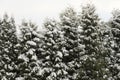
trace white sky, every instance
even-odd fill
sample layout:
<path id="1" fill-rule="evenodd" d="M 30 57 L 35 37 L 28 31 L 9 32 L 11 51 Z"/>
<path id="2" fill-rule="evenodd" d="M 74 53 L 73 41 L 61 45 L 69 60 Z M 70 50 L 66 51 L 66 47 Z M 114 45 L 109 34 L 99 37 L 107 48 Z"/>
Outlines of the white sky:
<path id="1" fill-rule="evenodd" d="M 33 22 L 38 23 L 36 24 L 41 25 L 45 19 L 45 18 L 49 17 L 47 18 L 53 18 L 58 19 L 60 13 L 67 7 L 71 6 L 74 7 L 78 12 L 81 8 L 80 9 L 81 5 L 86 4 L 86 2 L 89 0 L 0 0 L 0 16 L 1 16 L 5 13 L 6 13 L 11 16 L 14 16 L 15 19 L 17 24 L 20 24 L 22 19 L 31 20 Z M 105 21 L 107 21 L 111 16 L 111 11 L 115 8 L 120 9 L 120 0 L 91 0 L 92 3 L 95 4 L 96 8 L 97 8 L 97 12 L 100 16 L 101 19 Z"/>

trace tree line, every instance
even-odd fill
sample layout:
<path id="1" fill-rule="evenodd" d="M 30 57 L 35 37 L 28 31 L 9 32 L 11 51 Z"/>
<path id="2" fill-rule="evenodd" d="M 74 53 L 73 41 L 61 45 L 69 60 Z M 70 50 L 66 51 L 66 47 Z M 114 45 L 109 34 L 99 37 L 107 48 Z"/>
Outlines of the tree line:
<path id="1" fill-rule="evenodd" d="M 108 22 L 101 21 L 98 15 L 95 11 L 96 11 L 94 5 L 88 4 L 84 6 L 82 6 L 82 11 L 78 13 L 71 7 L 68 8 L 63 11 L 60 15 L 59 21 L 51 19 L 46 20 L 43 25 L 44 30 L 45 29 L 44 33 L 42 33 L 36 29 L 39 27 L 31 22 L 22 22 L 22 23 L 19 27 L 21 33 L 20 36 L 16 35 L 16 30 L 17 24 L 16 26 L 14 18 L 9 17 L 6 15 L 2 18 L 0 20 L 0 80 L 120 80 L 120 10 L 114 10 L 112 14 L 113 14 L 111 18 Z"/>

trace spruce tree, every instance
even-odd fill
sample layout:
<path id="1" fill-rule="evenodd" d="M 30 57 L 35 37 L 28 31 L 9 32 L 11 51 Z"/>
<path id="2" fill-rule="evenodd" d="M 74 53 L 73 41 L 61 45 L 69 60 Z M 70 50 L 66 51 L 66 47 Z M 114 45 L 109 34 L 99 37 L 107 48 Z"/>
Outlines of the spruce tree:
<path id="1" fill-rule="evenodd" d="M 113 46 L 113 38 L 111 30 L 110 23 L 108 22 L 105 23 L 104 21 L 103 24 L 102 22 L 100 27 L 101 27 L 100 31 L 101 29 L 100 33 L 101 31 L 102 39 L 103 49 L 105 54 L 106 54 L 105 60 L 107 61 L 107 65 L 106 63 L 107 67 L 106 65 L 107 74 L 107 78 L 111 80 L 113 79 L 111 70 L 113 66 L 114 62 L 114 56 L 113 58 L 114 53 L 113 55 L 113 50 L 111 46 L 112 44 Z"/>
<path id="2" fill-rule="evenodd" d="M 79 76 L 78 80 L 80 79 L 83 80 L 104 80 L 108 79 L 105 77 L 107 77 L 106 72 L 106 65 L 107 61 L 106 63 L 105 58 L 106 54 L 103 53 L 104 49 L 103 51 L 101 40 L 102 42 L 101 37 L 101 35 L 99 31 L 99 20 L 98 16 L 95 12 L 95 7 L 93 5 L 87 4 L 87 5 L 82 7 L 82 11 L 80 17 L 80 24 L 82 28 L 82 34 L 81 32 L 82 38 L 82 44 L 85 45 L 85 52 L 82 57 L 81 60 L 82 64 L 80 69 Z"/>
<path id="3" fill-rule="evenodd" d="M 111 41 L 111 46 L 110 46 L 112 50 L 111 53 L 110 57 L 111 61 L 111 64 L 109 68 L 112 74 L 112 79 L 117 80 L 119 80 L 120 78 L 120 63 L 119 65 L 120 61 L 120 58 L 119 60 L 120 56 L 120 44 L 119 46 L 120 42 L 120 10 L 117 10 L 113 11 L 113 16 L 111 20 L 109 21 L 109 25 L 111 29 L 111 34 L 112 34 L 111 39 L 110 43 Z"/>
<path id="4" fill-rule="evenodd" d="M 43 40 L 40 50 L 41 54 L 39 54 L 39 60 L 40 58 L 42 62 L 42 66 L 41 68 L 42 70 L 40 74 L 41 74 L 43 80 L 76 80 L 78 75 L 78 71 L 80 67 L 80 57 L 84 52 L 84 47 L 85 46 L 81 45 L 80 34 L 79 28 L 77 20 L 77 15 L 73 8 L 67 8 L 64 12 L 60 14 L 60 22 L 58 22 L 54 20 L 49 20 L 44 23 L 44 26 L 46 30 L 46 34 L 45 32 Z"/>
<path id="5" fill-rule="evenodd" d="M 18 67 L 16 77 L 15 79 L 19 79 L 20 77 L 20 79 L 29 80 L 39 80 L 40 78 L 38 74 L 37 74 L 39 70 L 39 63 L 37 55 L 37 51 L 38 45 L 40 41 L 40 39 L 37 32 L 36 31 L 37 26 L 30 22 L 31 23 L 25 22 L 24 21 L 20 27 L 21 32 L 21 36 L 22 35 L 20 39 L 19 38 L 19 42 L 17 48 L 19 52 L 17 53 L 19 54 L 17 58 L 17 63 Z"/>
<path id="6" fill-rule="evenodd" d="M 57 27 L 58 27 L 58 23 L 54 20 L 47 20 L 44 24 L 45 31 L 46 30 L 43 39 L 42 37 L 42 42 L 40 46 L 39 51 L 40 55 L 39 53 L 38 56 L 41 62 L 41 69 L 39 74 L 41 75 L 41 79 L 44 80 L 61 80 L 64 75 L 62 75 L 66 72 L 64 72 L 62 66 L 64 66 L 64 63 L 62 63 L 63 54 L 62 54 L 61 50 L 60 50 L 62 46 L 60 44 L 61 39 L 60 37 L 60 33 Z"/>
<path id="7" fill-rule="evenodd" d="M 17 56 L 18 54 L 14 51 L 16 51 L 16 47 L 15 47 L 17 43 L 16 28 L 14 20 L 14 18 L 10 18 L 5 14 L 3 18 L 3 19 L 0 20 L 0 79 L 3 80 L 7 80 L 5 79 L 9 80 L 14 79 L 14 78 L 16 74 L 14 71 L 17 67 L 16 62 Z"/>
<path id="8" fill-rule="evenodd" d="M 62 48 L 63 54 L 63 60 L 64 64 L 69 68 L 65 69 L 68 75 L 67 78 L 68 76 L 68 80 L 76 80 L 78 75 L 78 69 L 79 69 L 81 65 L 80 58 L 82 54 L 83 56 L 84 52 L 84 45 L 81 44 L 80 26 L 78 24 L 78 19 L 77 14 L 74 10 L 74 9 L 70 7 L 71 8 L 67 8 L 60 16 L 61 22 L 61 30 L 63 34 L 63 43 L 62 41 L 63 50 Z"/>

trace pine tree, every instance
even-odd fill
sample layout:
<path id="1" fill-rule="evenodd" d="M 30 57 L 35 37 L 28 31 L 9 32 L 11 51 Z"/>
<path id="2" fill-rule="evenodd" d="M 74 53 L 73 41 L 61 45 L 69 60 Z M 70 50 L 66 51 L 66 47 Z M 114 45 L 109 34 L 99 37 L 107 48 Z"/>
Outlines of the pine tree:
<path id="1" fill-rule="evenodd" d="M 88 4 L 87 5 L 82 7 L 82 11 L 79 16 L 72 7 L 70 7 L 60 14 L 60 18 L 59 21 L 48 19 L 46 21 L 43 25 L 45 31 L 41 33 L 37 32 L 37 30 L 38 26 L 37 26 L 31 22 L 23 22 L 19 27 L 21 32 L 20 33 L 18 37 L 17 33 L 17 29 L 18 25 L 15 24 L 14 18 L 10 18 L 6 15 L 1 19 L 0 20 L 0 80 L 119 80 L 120 78 L 120 23 L 120 10 L 115 10 L 113 13 L 113 17 L 107 22 L 101 22 L 98 16 L 95 11 L 96 11 L 94 5 Z"/>
<path id="2" fill-rule="evenodd" d="M 13 79 L 16 73 L 14 71 L 17 66 L 15 63 L 16 63 L 17 55 L 18 54 L 14 51 L 16 50 L 15 48 L 17 47 L 15 47 L 17 43 L 16 28 L 15 23 L 13 18 L 10 18 L 5 14 L 3 18 L 2 20 L 1 18 L 0 25 L 0 79 L 7 80 L 5 79 L 9 80 Z"/>
<path id="3" fill-rule="evenodd" d="M 54 20 L 49 20 L 44 23 L 44 26 L 46 30 L 46 34 L 45 32 L 43 40 L 40 50 L 41 54 L 39 55 L 39 59 L 41 59 L 42 63 L 42 70 L 40 74 L 41 74 L 42 78 L 42 80 L 76 80 L 78 74 L 78 70 L 80 66 L 80 55 L 82 55 L 84 51 L 84 47 L 82 44 L 81 46 L 80 33 L 78 26 L 79 27 L 78 25 L 76 12 L 71 8 L 67 8 L 64 12 L 60 14 L 60 22 L 58 22 Z"/>
<path id="4" fill-rule="evenodd" d="M 31 23 L 23 22 L 21 26 L 20 27 L 22 37 L 19 39 L 19 42 L 17 46 L 19 52 L 17 53 L 19 54 L 17 58 L 17 63 L 18 67 L 16 77 L 15 79 L 19 79 L 19 78 L 27 80 L 36 80 L 40 79 L 39 75 L 37 74 L 40 66 L 39 67 L 39 63 L 37 55 L 37 51 L 40 40 L 40 39 L 37 32 L 36 31 L 37 26 L 30 22 Z"/>
<path id="5" fill-rule="evenodd" d="M 61 46 L 62 45 L 59 45 L 61 40 L 60 35 L 60 33 L 57 27 L 58 25 L 58 23 L 54 20 L 47 20 L 44 24 L 45 30 L 46 30 L 43 38 L 42 39 L 42 43 L 39 49 L 39 53 L 41 54 L 38 54 L 38 56 L 41 62 L 41 69 L 39 74 L 41 75 L 41 79 L 44 80 L 61 80 L 60 77 L 61 79 L 63 75 L 61 74 L 63 74 L 62 67 L 64 64 L 62 62 L 63 55 L 60 50 Z"/>
<path id="6" fill-rule="evenodd" d="M 119 46 L 120 40 L 120 35 L 119 37 L 120 33 L 120 11 L 119 10 L 115 10 L 114 12 L 113 10 L 113 16 L 111 20 L 109 21 L 109 25 L 111 29 L 111 34 L 112 34 L 111 38 L 111 42 L 110 40 L 111 44 L 110 48 L 112 49 L 110 57 L 111 61 L 111 64 L 109 68 L 112 74 L 112 79 L 117 80 L 119 80 L 120 78 L 120 63 L 119 65 L 120 61 L 120 58 L 119 60 L 120 56 L 120 44 Z"/>
<path id="7" fill-rule="evenodd" d="M 85 44 L 85 55 L 84 53 L 81 59 L 82 64 L 80 69 L 79 78 L 78 80 L 80 79 L 83 80 L 106 80 L 107 75 L 106 74 L 106 65 L 107 61 L 106 63 L 105 58 L 106 54 L 104 54 L 104 48 L 103 50 L 102 45 L 101 41 L 102 41 L 100 32 L 99 31 L 99 20 L 98 16 L 95 12 L 95 7 L 92 5 L 88 4 L 85 6 L 83 6 L 81 15 L 80 16 L 80 24 L 82 28 L 82 34 L 81 32 L 82 38 L 82 42 L 84 46 Z"/>
<path id="8" fill-rule="evenodd" d="M 114 63 L 114 59 L 113 54 L 114 56 L 113 51 L 111 45 L 113 45 L 113 38 L 111 30 L 110 23 L 108 22 L 104 23 L 100 23 L 103 25 L 101 25 L 101 29 L 100 30 L 102 31 L 100 31 L 102 35 L 102 37 L 103 49 L 107 56 L 105 58 L 107 62 L 107 64 L 105 65 L 107 65 L 106 69 L 108 72 L 107 71 L 108 75 L 107 73 L 108 77 L 107 78 L 111 80 L 113 79 L 112 72 L 111 73 L 111 68 L 112 68 Z"/>
<path id="9" fill-rule="evenodd" d="M 68 75 L 67 78 L 69 80 L 76 80 L 78 75 L 78 69 L 79 69 L 81 64 L 80 59 L 81 56 L 84 52 L 84 45 L 81 44 L 81 39 L 80 30 L 80 26 L 78 25 L 78 21 L 77 14 L 74 10 L 73 8 L 68 8 L 60 15 L 61 23 L 61 30 L 63 34 L 63 43 L 62 41 L 63 50 L 62 48 L 63 53 L 63 57 L 64 55 L 63 60 L 64 64 L 69 68 L 64 70 L 67 72 Z"/>

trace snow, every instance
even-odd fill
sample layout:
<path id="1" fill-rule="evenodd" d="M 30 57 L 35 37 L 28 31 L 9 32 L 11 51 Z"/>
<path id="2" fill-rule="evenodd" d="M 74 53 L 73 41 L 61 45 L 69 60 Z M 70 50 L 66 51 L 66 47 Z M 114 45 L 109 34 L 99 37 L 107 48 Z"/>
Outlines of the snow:
<path id="1" fill-rule="evenodd" d="M 80 59 L 85 61 L 89 56 L 88 55 L 84 55 L 83 57 L 82 55 Z"/>
<path id="2" fill-rule="evenodd" d="M 24 34 L 28 36 L 31 35 L 30 31 L 29 33 Z"/>
<path id="3" fill-rule="evenodd" d="M 97 36 L 97 33 L 92 33 L 91 36 L 93 37 Z"/>
<path id="4" fill-rule="evenodd" d="M 54 45 L 55 43 L 55 42 L 51 37 L 50 40 Z"/>
<path id="5" fill-rule="evenodd" d="M 92 39 L 91 38 L 90 36 L 83 38 L 88 41 Z"/>
<path id="6" fill-rule="evenodd" d="M 13 67 L 9 65 L 8 64 L 8 68 L 11 70 L 13 70 Z"/>
<path id="7" fill-rule="evenodd" d="M 34 38 L 33 40 L 37 42 L 41 41 L 40 40 L 39 38 Z"/>
<path id="8" fill-rule="evenodd" d="M 34 35 L 39 38 L 43 38 L 44 37 L 42 33 L 41 34 L 36 32 L 37 31 L 32 31 L 33 35 Z"/>
<path id="9" fill-rule="evenodd" d="M 63 56 L 62 52 L 58 51 L 57 52 L 57 56 L 61 58 L 63 57 Z"/>
<path id="10" fill-rule="evenodd" d="M 24 77 L 18 77 L 14 80 L 24 80 Z"/>
<path id="11" fill-rule="evenodd" d="M 22 59 L 27 62 L 30 60 L 24 55 L 26 54 L 22 54 L 18 56 L 18 59 Z"/>
<path id="12" fill-rule="evenodd" d="M 114 64 L 115 67 L 119 70 L 120 70 L 120 65 L 118 64 Z"/>
<path id="13" fill-rule="evenodd" d="M 59 75 L 63 73 L 61 72 L 63 71 L 59 70 L 57 71 L 57 75 Z"/>
<path id="14" fill-rule="evenodd" d="M 35 55 L 33 55 L 32 58 L 32 60 L 37 60 L 37 56 Z"/>
<path id="15" fill-rule="evenodd" d="M 17 43 L 16 47 L 20 47 L 22 45 L 18 44 Z"/>
<path id="16" fill-rule="evenodd" d="M 78 46 L 80 49 L 84 49 L 85 47 L 86 46 L 81 44 Z"/>
<path id="17" fill-rule="evenodd" d="M 27 45 L 28 44 L 32 46 L 36 46 L 37 44 L 33 41 L 27 41 Z"/>
<path id="18" fill-rule="evenodd" d="M 64 28 L 68 29 L 69 28 L 71 27 L 69 26 L 64 26 Z"/>
<path id="19" fill-rule="evenodd" d="M 58 62 L 56 61 L 61 61 L 61 59 L 57 57 L 56 57 L 55 61 Z"/>
<path id="20" fill-rule="evenodd" d="M 119 57 L 120 59 L 120 53 L 117 53 L 117 57 Z"/>
<path id="21" fill-rule="evenodd" d="M 63 74 L 66 75 L 69 73 L 64 70 L 62 70 Z"/>
<path id="22" fill-rule="evenodd" d="M 43 75 L 44 74 L 44 70 L 40 68 L 39 69 L 39 70 L 37 74 L 38 75 Z"/>
<path id="23" fill-rule="evenodd" d="M 82 28 L 83 30 L 82 26 L 79 25 L 78 27 L 78 31 L 81 32 L 83 31 Z"/>
<path id="24" fill-rule="evenodd" d="M 35 49 L 29 49 L 27 53 L 28 54 L 29 54 L 33 55 L 35 51 Z"/>
<path id="25" fill-rule="evenodd" d="M 50 60 L 50 56 L 46 56 L 47 61 L 49 58 Z"/>
<path id="26" fill-rule="evenodd" d="M 7 79 L 4 75 L 2 79 L 3 80 L 7 80 Z"/>
<path id="27" fill-rule="evenodd" d="M 83 19 L 83 25 L 86 27 L 76 25 L 76 19 L 74 19 L 74 15 L 68 12 L 65 15 L 64 13 L 62 17 L 63 19 L 63 24 L 61 20 L 59 25 L 59 23 L 58 22 L 59 28 L 60 26 L 59 31 L 56 27 L 56 26 L 55 22 L 48 22 L 45 27 L 49 30 L 44 33 L 45 34 L 39 34 L 31 28 L 22 29 L 25 33 L 23 37 L 27 38 L 30 37 L 32 38 L 30 40 L 26 39 L 27 40 L 22 39 L 23 43 L 22 40 L 20 45 L 18 40 L 18 44 L 13 47 L 18 54 L 17 55 L 15 54 L 11 51 L 10 54 L 13 53 L 13 55 L 12 57 L 5 53 L 2 54 L 6 54 L 1 56 L 0 56 L 5 58 L 2 58 L 8 61 L 5 61 L 1 59 L 1 64 L 5 68 L 0 71 L 4 73 L 7 69 L 12 70 L 16 69 L 21 70 L 21 74 L 17 76 L 24 76 L 15 78 L 15 80 L 26 80 L 23 78 L 30 76 L 34 71 L 34 77 L 36 77 L 36 75 L 43 77 L 45 77 L 45 80 L 56 80 L 58 77 L 58 80 L 70 80 L 71 77 L 74 80 L 76 80 L 76 77 L 79 76 L 79 72 L 80 72 L 81 75 L 81 71 L 83 73 L 82 77 L 91 79 L 92 76 L 89 77 L 87 74 L 88 71 L 88 73 L 92 70 L 94 74 L 94 71 L 99 75 L 99 71 L 93 70 L 88 68 L 90 66 L 86 66 L 87 64 L 91 66 L 92 61 L 94 63 L 92 66 L 96 68 L 100 67 L 100 69 L 104 70 L 103 73 L 100 73 L 103 78 L 107 78 L 106 72 L 109 72 L 110 67 L 115 68 L 118 72 L 120 69 L 120 64 L 117 62 L 120 62 L 120 55 L 119 50 L 117 52 L 110 47 L 118 47 L 116 48 L 119 49 L 119 42 L 118 43 L 112 39 L 110 44 L 107 43 L 107 40 L 104 42 L 106 42 L 105 46 L 106 45 L 108 44 L 109 48 L 111 48 L 111 53 L 109 50 L 110 55 L 108 54 L 106 58 L 105 56 L 107 55 L 100 55 L 99 59 L 96 58 L 99 54 L 98 50 L 100 49 L 93 44 L 92 43 L 92 42 L 95 43 L 95 41 L 91 39 L 97 35 L 96 31 L 91 31 L 96 29 L 94 26 L 87 26 L 88 23 L 91 23 L 88 25 L 92 25 L 91 20 L 92 19 Z M 4 79 L 1 80 L 7 80 L 7 76 L 16 76 L 16 73 L 11 74 L 11 72 L 6 72 L 4 77 L 1 72 L 0 74 Z M 87 16 L 90 18 L 95 18 L 96 16 L 90 14 L 89 9 L 87 12 L 83 14 L 83 17 L 86 18 L 85 16 Z M 97 60 L 103 63 L 105 59 L 107 63 L 107 64 L 101 66 L 97 66 L 100 64 L 95 63 Z M 88 50 L 93 52 L 90 55 L 89 53 L 86 46 L 92 47 L 97 51 L 92 50 Z M 4 47 L 3 51 L 9 52 L 9 49 Z M 85 39 L 91 42 L 90 44 L 88 43 L 87 45 L 87 42 L 83 43 Z M 29 70 L 32 72 L 25 73 L 24 70 Z M 16 60 L 16 56 L 18 59 L 18 65 L 16 65 L 17 61 L 13 61 Z M 89 58 L 91 62 L 90 64 L 86 60 Z M 114 76 L 120 77 L 120 73 L 119 73 Z M 84 34 L 85 33 L 89 33 L 89 31 L 91 35 L 87 36 L 89 35 Z M 69 70 L 73 71 L 73 74 L 70 74 Z M 120 29 L 116 29 L 117 33 L 118 35 L 119 30 Z M 5 43 L 10 44 L 10 46 L 14 46 L 14 44 L 12 45 L 8 42 Z M 65 33 L 70 33 L 66 37 Z M 119 37 L 115 37 L 114 39 L 119 39 Z M 96 22 L 94 19 L 92 23 Z M 110 39 L 114 36 L 112 34 L 112 37 L 108 39 Z M 7 62 L 11 62 L 8 65 Z M 109 67 L 106 67 L 108 63 Z M 79 71 L 78 67 L 81 67 Z M 55 38 L 58 36 L 60 38 Z M 73 37 L 78 37 L 76 38 L 71 38 Z M 20 60 L 22 62 L 19 64 Z M 36 66 L 33 68 L 34 64 Z M 81 35 L 80 33 L 84 32 Z M 100 52 L 104 52 L 104 49 L 103 51 Z M 83 66 L 80 65 L 84 64 Z M 7 37 L 6 34 L 5 37 Z M 23 71 L 21 69 L 22 67 Z M 84 29 L 87 28 L 89 29 Z M 74 35 L 77 34 L 79 35 Z M 29 36 L 25 36 L 26 35 L 27 35 Z M 104 48 L 103 46 L 102 49 Z M 113 59 L 113 64 L 112 62 Z M 85 70 L 88 69 L 87 71 Z M 111 76 L 112 72 L 110 75 Z"/>
<path id="28" fill-rule="evenodd" d="M 115 42 L 114 41 L 110 41 L 111 43 L 111 47 L 114 47 L 115 46 Z"/>
<path id="29" fill-rule="evenodd" d="M 70 67 L 74 67 L 75 64 L 74 63 L 76 62 L 72 61 L 68 63 L 69 68 Z"/>
<path id="30" fill-rule="evenodd" d="M 118 68 L 116 69 L 120 70 L 120 65 L 116 67 Z"/>
<path id="31" fill-rule="evenodd" d="M 56 64 L 55 67 L 59 68 L 61 66 L 58 64 Z"/>
<path id="32" fill-rule="evenodd" d="M 57 76 L 55 72 L 52 72 L 50 76 L 56 77 Z"/>
<path id="33" fill-rule="evenodd" d="M 58 30 L 55 28 L 53 31 L 53 33 L 57 33 Z"/>
<path id="34" fill-rule="evenodd" d="M 54 79 L 50 76 L 49 76 L 45 79 L 48 80 L 52 80 Z"/>
<path id="35" fill-rule="evenodd" d="M 49 46 L 53 45 L 51 43 L 47 43 L 48 47 Z"/>
<path id="36" fill-rule="evenodd" d="M 8 48 L 5 48 L 4 51 L 9 52 Z"/>
<path id="37" fill-rule="evenodd" d="M 68 69 L 68 67 L 64 62 L 63 64 L 61 61 L 60 66 L 66 70 Z"/>

